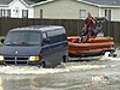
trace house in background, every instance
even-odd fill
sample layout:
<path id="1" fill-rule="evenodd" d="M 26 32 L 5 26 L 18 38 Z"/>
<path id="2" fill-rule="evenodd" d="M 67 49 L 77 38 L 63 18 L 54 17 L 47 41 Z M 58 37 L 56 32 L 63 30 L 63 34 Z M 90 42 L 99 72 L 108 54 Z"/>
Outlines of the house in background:
<path id="1" fill-rule="evenodd" d="M 28 0 L 0 0 L 0 17 L 4 17 L 19 18 L 34 18 L 34 10 L 32 6 L 30 5 L 34 4 L 34 3 Z"/>
<path id="2" fill-rule="evenodd" d="M 34 17 L 37 18 L 43 18 L 60 19 L 85 19 L 87 15 L 87 12 L 92 12 L 90 13 L 94 16 L 92 17 L 105 17 L 109 20 L 116 21 L 120 21 L 120 0 L 48 0 L 44 1 L 41 2 L 37 3 L 36 3 L 32 5 L 34 9 Z"/>

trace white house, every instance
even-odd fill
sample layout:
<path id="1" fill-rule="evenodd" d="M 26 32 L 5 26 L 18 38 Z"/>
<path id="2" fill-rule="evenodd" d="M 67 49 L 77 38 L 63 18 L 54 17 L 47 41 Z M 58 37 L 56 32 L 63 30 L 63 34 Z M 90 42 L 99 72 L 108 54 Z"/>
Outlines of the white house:
<path id="1" fill-rule="evenodd" d="M 32 6 L 31 5 L 31 4 L 35 4 L 34 3 L 28 0 L 0 0 L 0 17 L 5 17 L 20 18 L 34 18 L 34 10 Z"/>
<path id="2" fill-rule="evenodd" d="M 85 19 L 87 15 L 87 12 L 91 12 L 94 17 L 105 17 L 109 19 L 109 20 L 116 21 L 120 21 L 120 0 L 47 0 L 45 1 L 41 1 L 43 2 L 36 3 L 32 5 L 34 9 L 34 17 L 37 18 L 43 18 L 64 19 Z"/>

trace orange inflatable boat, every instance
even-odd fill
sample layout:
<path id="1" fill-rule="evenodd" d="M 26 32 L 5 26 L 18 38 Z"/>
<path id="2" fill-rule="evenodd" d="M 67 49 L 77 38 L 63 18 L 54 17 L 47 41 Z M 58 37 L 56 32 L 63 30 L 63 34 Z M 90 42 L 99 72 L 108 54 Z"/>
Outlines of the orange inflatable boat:
<path id="1" fill-rule="evenodd" d="M 69 56 L 78 57 L 83 57 L 94 56 L 103 55 L 105 52 L 110 51 L 108 52 L 113 52 L 115 51 L 114 44 L 114 39 L 111 37 L 94 37 L 90 38 L 87 42 L 84 42 L 84 43 L 80 41 L 82 39 L 78 36 L 70 36 L 72 37 L 68 37 L 69 52 Z"/>

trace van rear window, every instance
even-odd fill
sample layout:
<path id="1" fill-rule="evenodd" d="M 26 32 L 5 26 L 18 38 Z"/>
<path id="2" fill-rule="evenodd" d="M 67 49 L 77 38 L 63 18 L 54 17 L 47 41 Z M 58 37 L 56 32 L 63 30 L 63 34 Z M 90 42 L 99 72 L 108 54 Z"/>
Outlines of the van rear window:
<path id="1" fill-rule="evenodd" d="M 66 35 L 65 30 L 61 29 L 57 30 L 55 30 L 47 32 L 47 34 L 50 39 L 51 43 L 55 43 L 62 42 L 66 40 L 67 40 L 66 37 Z"/>
<path id="2" fill-rule="evenodd" d="M 48 37 L 60 35 L 65 33 L 65 30 L 61 29 L 57 29 L 59 30 L 48 31 L 47 33 Z"/>

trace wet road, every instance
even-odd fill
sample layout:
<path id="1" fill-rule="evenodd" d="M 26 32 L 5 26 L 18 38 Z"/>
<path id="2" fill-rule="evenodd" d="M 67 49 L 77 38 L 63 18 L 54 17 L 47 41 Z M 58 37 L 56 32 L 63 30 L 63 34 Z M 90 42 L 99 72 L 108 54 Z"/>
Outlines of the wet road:
<path id="1" fill-rule="evenodd" d="M 100 60 L 96 61 L 92 61 L 86 62 L 87 61 L 81 62 L 75 62 L 63 63 L 54 69 L 45 69 L 34 67 L 25 67 L 7 66 L 1 66 L 0 69 L 0 90 L 120 90 L 120 50 L 119 50 L 115 53 L 119 54 L 117 58 L 106 58 L 104 57 Z"/>

